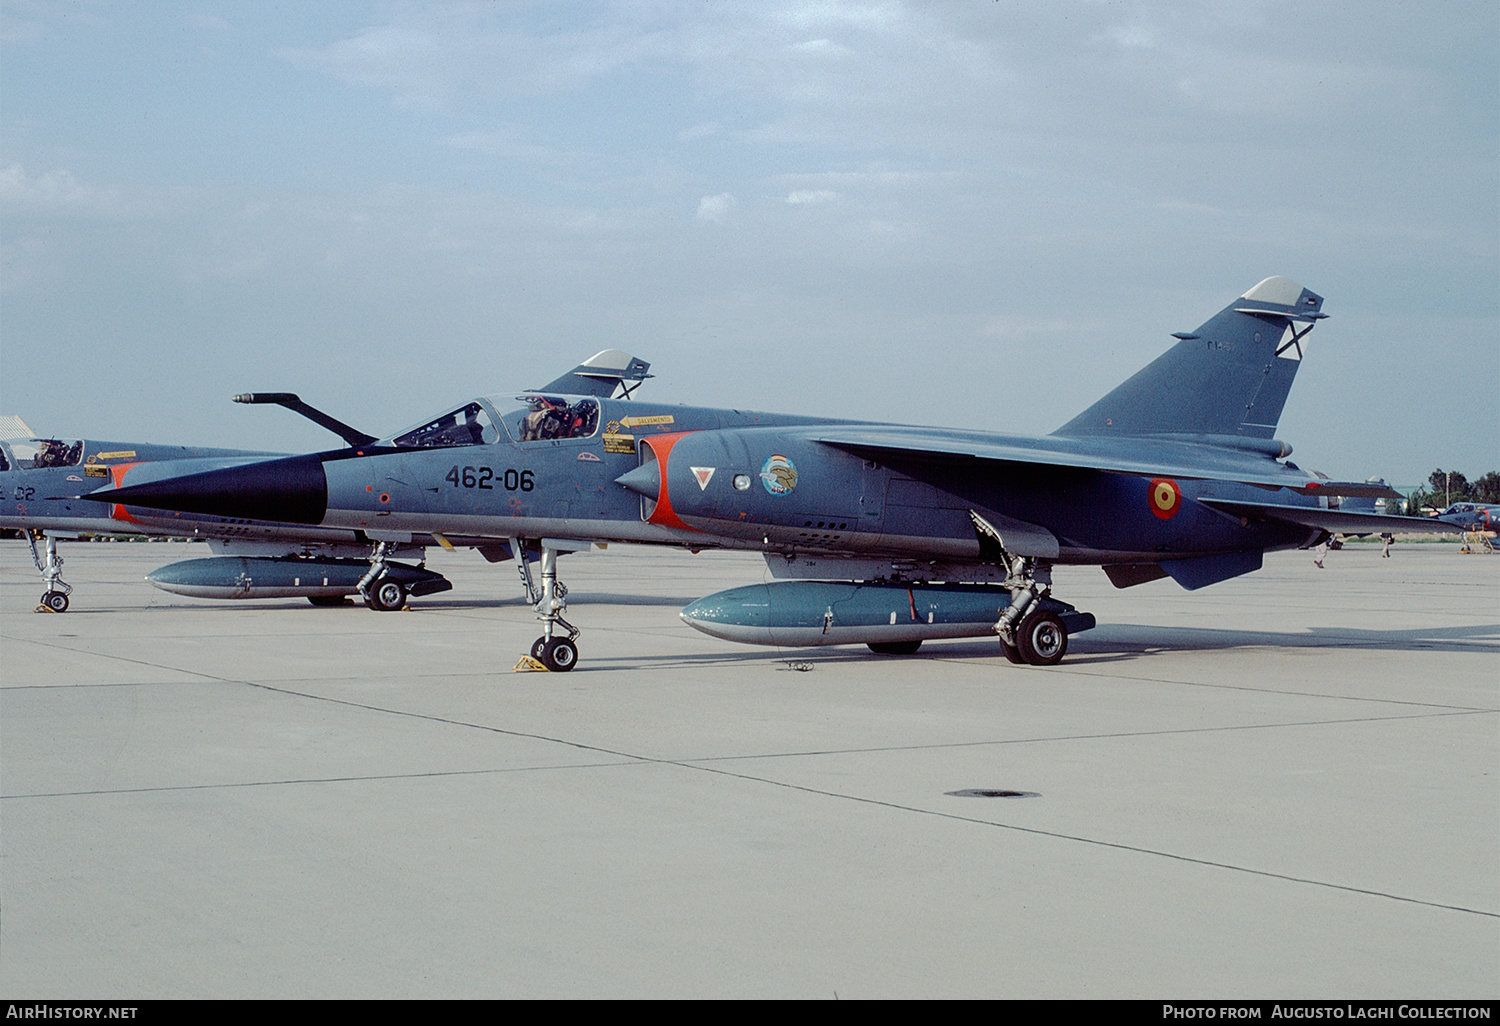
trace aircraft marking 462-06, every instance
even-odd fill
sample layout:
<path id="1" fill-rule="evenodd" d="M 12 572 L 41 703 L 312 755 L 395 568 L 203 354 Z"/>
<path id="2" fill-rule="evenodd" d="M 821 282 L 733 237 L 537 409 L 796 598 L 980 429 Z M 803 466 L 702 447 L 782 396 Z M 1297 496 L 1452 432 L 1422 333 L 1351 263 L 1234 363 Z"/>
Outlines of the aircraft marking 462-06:
<path id="1" fill-rule="evenodd" d="M 474 488 L 485 490 L 493 490 L 498 486 L 509 491 L 532 491 L 535 485 L 533 470 L 518 470 L 514 468 L 494 469 L 489 467 L 453 466 L 444 479 L 455 487 Z"/>

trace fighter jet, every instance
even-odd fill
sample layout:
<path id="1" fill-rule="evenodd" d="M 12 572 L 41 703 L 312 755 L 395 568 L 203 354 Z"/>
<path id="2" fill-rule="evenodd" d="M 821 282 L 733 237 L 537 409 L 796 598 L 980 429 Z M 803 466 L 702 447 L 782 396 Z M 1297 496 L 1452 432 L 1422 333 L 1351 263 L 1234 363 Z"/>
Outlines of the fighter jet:
<path id="1" fill-rule="evenodd" d="M 1466 532 L 1476 533 L 1495 532 L 1500 525 L 1500 505 L 1465 502 L 1451 504 L 1436 517 Z"/>
<path id="2" fill-rule="evenodd" d="M 147 465 L 169 475 L 264 461 L 284 453 L 77 439 L 41 438 L 28 435 L 0 440 L 0 527 L 23 531 L 44 586 L 38 611 L 67 612 L 73 587 L 61 578 L 64 560 L 58 550 L 58 541 L 96 536 L 187 537 L 206 540 L 214 556 L 176 562 L 147 574 L 147 580 L 165 591 L 198 597 L 228 599 L 300 596 L 316 605 L 341 604 L 367 573 L 369 542 L 350 531 L 112 505 L 107 509 L 74 497 L 90 480 L 142 479 Z M 450 589 L 451 582 L 419 565 L 392 563 L 386 577 L 401 588 L 401 597 Z M 383 609 L 381 586 L 371 591 L 371 605 Z M 409 546 L 400 554 L 421 559 L 422 546 Z M 37 541 L 43 542 L 45 555 L 38 554 Z"/>
<path id="3" fill-rule="evenodd" d="M 1331 481 L 1298 468 L 1275 429 L 1313 328 L 1324 317 L 1322 297 L 1281 276 L 1255 285 L 1102 399 L 1045 437 L 645 403 L 560 380 L 542 389 L 479 398 L 365 445 L 170 477 L 95 492 L 96 501 L 359 530 L 371 537 L 461 534 L 507 541 L 544 629 L 530 652 L 553 671 L 576 665 L 578 629 L 565 620 L 566 590 L 557 575 L 557 554 L 597 543 L 625 542 L 762 551 L 776 580 L 709 595 L 681 612 L 692 627 L 731 640 L 774 645 L 866 644 L 879 653 L 912 653 L 925 639 L 995 635 L 1010 661 L 1049 666 L 1063 659 L 1070 634 L 1093 627 L 1095 617 L 1051 596 L 1051 568 L 1057 564 L 1098 564 L 1121 589 L 1168 576 L 1191 590 L 1257 570 L 1266 551 L 1317 545 L 1333 532 L 1425 530 L 1429 520 L 1329 509 L 1330 496 L 1396 496 L 1384 485 Z M 539 557 L 541 584 L 531 575 L 532 554 Z"/>
<path id="4" fill-rule="evenodd" d="M 387 539 L 355 530 L 113 504 L 107 509 L 76 497 L 89 481 L 111 481 L 117 485 L 219 469 L 288 455 L 265 451 L 37 437 L 18 417 L 0 419 L 0 527 L 24 532 L 44 587 L 38 611 L 66 612 L 73 588 L 62 579 L 58 541 L 96 536 L 190 537 L 206 541 L 214 556 L 180 561 L 153 571 L 145 579 L 162 590 L 193 597 L 223 599 L 306 597 L 313 605 L 339 605 L 349 594 L 359 594 L 370 608 L 385 611 L 402 608 L 409 596 L 424 596 L 451 589 L 451 581 L 425 567 L 425 546 L 475 547 L 489 559 L 510 558 L 507 544 L 495 539 L 401 534 Z M 573 387 L 582 382 L 607 394 L 648 377 L 645 364 L 613 351 L 596 356 L 557 380 Z M 283 405 L 339 435 L 351 447 L 376 440 L 285 392 L 235 395 L 235 402 Z M 378 567 L 371 564 L 372 545 L 382 552 Z M 45 560 L 37 551 L 37 541 L 44 541 Z"/>
<path id="5" fill-rule="evenodd" d="M 1462 535 L 1463 543 L 1459 551 L 1465 553 L 1477 552 L 1496 552 L 1493 542 L 1500 524 L 1500 505 L 1468 502 L 1459 502 L 1451 505 L 1433 518 L 1458 528 Z"/>

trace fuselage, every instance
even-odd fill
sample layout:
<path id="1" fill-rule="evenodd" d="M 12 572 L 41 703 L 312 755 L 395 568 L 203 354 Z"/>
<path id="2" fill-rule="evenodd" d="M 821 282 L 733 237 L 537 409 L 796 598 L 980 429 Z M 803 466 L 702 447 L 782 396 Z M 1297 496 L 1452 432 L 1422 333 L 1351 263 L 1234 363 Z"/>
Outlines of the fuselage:
<path id="1" fill-rule="evenodd" d="M 574 432 L 548 438 L 526 437 L 522 420 L 491 398 L 474 401 L 490 425 L 512 426 L 457 437 L 451 431 L 434 446 L 402 445 L 400 435 L 374 444 L 363 457 L 327 453 L 318 463 L 326 481 L 326 504 L 317 523 L 368 532 L 563 539 L 872 556 L 887 559 L 974 561 L 980 549 L 967 511 L 1042 528 L 1056 538 L 1056 563 L 1123 563 L 1306 544 L 1315 531 L 1230 517 L 1196 501 L 1200 496 L 1265 501 L 1277 492 L 1227 481 L 1165 479 L 1063 466 L 972 460 L 875 461 L 814 440 L 848 421 L 628 401 L 547 397 L 553 404 L 597 404 Z M 1120 440 L 1018 438 L 984 433 L 946 432 L 1087 457 L 1096 449 L 1122 446 Z M 1310 476 L 1262 455 L 1214 450 L 1228 477 L 1241 466 L 1284 476 L 1288 488 L 1305 485 Z M 656 484 L 625 486 L 619 480 L 654 463 Z M 1317 500 L 1289 491 L 1277 501 L 1316 506 Z M 1186 443 L 1139 442 L 1147 450 Z"/>

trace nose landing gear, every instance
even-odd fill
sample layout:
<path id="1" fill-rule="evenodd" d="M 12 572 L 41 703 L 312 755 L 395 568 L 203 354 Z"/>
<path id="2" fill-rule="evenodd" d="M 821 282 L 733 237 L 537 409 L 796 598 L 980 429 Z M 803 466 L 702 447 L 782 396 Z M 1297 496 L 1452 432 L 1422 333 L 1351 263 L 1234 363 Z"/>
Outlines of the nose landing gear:
<path id="1" fill-rule="evenodd" d="M 390 542 L 381 541 L 376 543 L 369 558 L 371 568 L 358 582 L 357 589 L 367 607 L 379 611 L 393 611 L 401 609 L 406 600 L 406 588 L 398 581 L 385 576 L 392 547 Z"/>

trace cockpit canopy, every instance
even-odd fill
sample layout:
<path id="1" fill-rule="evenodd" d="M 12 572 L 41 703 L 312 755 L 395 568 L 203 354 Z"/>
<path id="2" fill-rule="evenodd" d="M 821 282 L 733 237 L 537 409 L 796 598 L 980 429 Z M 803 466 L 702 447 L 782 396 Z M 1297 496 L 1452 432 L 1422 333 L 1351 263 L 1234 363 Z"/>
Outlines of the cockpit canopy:
<path id="1" fill-rule="evenodd" d="M 18 469 L 37 469 L 74 466 L 80 463 L 84 446 L 83 440 L 31 439 L 10 439 L 9 444 Z"/>
<path id="2" fill-rule="evenodd" d="M 513 439 L 520 442 L 591 437 L 599 425 L 599 406 L 597 400 L 590 398 L 579 399 L 570 403 L 567 399 L 534 394 L 516 397 L 524 406 L 506 415 L 503 420 Z"/>
<path id="3" fill-rule="evenodd" d="M 399 448 L 429 448 L 489 444 L 497 441 L 499 436 L 486 409 L 475 400 L 432 421 L 394 438 L 393 445 Z"/>
<path id="4" fill-rule="evenodd" d="M 486 403 L 476 400 L 431 421 L 394 437 L 391 443 L 398 448 L 432 448 L 492 444 L 504 438 L 516 442 L 526 442 L 591 437 L 598 429 L 600 414 L 599 402 L 592 398 L 569 399 L 538 394 L 524 394 L 513 399 L 519 406 L 496 418 Z"/>

